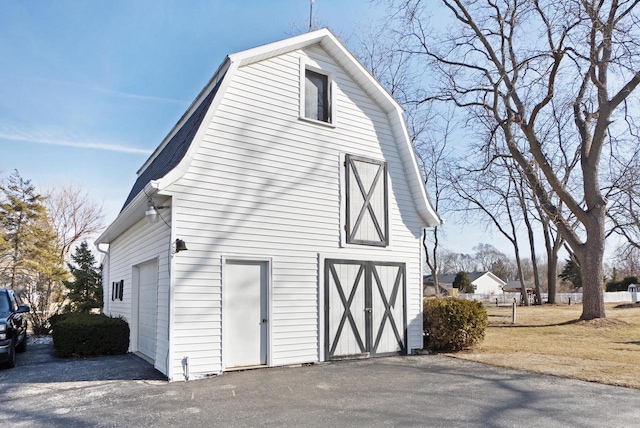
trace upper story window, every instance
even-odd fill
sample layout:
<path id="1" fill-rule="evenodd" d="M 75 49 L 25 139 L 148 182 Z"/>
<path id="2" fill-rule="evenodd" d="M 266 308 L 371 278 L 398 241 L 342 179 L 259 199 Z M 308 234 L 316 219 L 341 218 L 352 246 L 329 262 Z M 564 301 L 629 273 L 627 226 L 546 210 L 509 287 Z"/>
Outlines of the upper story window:
<path id="1" fill-rule="evenodd" d="M 346 243 L 353 244 L 380 246 L 385 247 L 389 245 L 389 236 L 387 166 L 386 162 L 346 154 L 345 158 L 346 216 Z"/>
<path id="2" fill-rule="evenodd" d="M 306 120 L 331 127 L 335 126 L 334 108 L 333 97 L 333 84 L 332 73 L 307 63 L 301 57 L 300 68 L 300 118 Z"/>
<path id="3" fill-rule="evenodd" d="M 304 109 L 305 117 L 311 119 L 329 123 L 331 122 L 330 111 L 330 97 L 329 76 L 307 69 L 305 71 L 305 102 Z"/>

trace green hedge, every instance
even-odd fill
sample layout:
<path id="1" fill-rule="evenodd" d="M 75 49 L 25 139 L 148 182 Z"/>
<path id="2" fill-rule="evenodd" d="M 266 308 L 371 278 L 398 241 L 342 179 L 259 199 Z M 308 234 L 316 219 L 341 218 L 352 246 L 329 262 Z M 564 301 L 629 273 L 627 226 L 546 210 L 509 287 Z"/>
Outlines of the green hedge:
<path id="1" fill-rule="evenodd" d="M 613 280 L 606 283 L 606 292 L 626 291 L 628 290 L 628 286 L 632 284 L 638 284 L 638 277 L 626 277 L 620 281 L 615 281 Z"/>
<path id="2" fill-rule="evenodd" d="M 454 298 L 430 298 L 423 301 L 423 328 L 425 341 L 424 345 L 426 349 L 437 351 L 457 351 L 469 348 L 483 341 L 488 321 L 487 312 L 483 305 L 479 302 Z"/>
<path id="3" fill-rule="evenodd" d="M 49 324 L 51 330 L 53 330 L 55 324 L 66 319 L 70 314 L 71 313 L 57 313 L 51 316 L 50 316 L 48 320 Z"/>
<path id="4" fill-rule="evenodd" d="M 127 352 L 129 345 L 129 324 L 122 318 L 113 318 L 100 314 L 76 313 L 68 313 L 61 319 L 52 322 L 54 347 L 57 354 L 64 357 L 75 356 L 90 356 L 123 354 Z"/>

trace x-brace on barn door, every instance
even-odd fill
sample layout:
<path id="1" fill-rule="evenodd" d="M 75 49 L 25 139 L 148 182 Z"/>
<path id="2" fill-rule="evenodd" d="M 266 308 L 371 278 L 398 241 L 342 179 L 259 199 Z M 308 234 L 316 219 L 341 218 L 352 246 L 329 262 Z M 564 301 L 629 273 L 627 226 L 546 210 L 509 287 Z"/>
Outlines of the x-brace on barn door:
<path id="1" fill-rule="evenodd" d="M 345 159 L 346 174 L 345 178 L 346 198 L 346 243 L 375 246 L 389 246 L 388 195 L 387 170 L 386 162 L 346 154 Z"/>
<path id="2" fill-rule="evenodd" d="M 330 359 L 336 358 L 376 356 L 397 353 L 406 353 L 406 276 L 404 263 L 381 262 L 326 259 L 324 276 L 325 300 L 325 355 Z"/>

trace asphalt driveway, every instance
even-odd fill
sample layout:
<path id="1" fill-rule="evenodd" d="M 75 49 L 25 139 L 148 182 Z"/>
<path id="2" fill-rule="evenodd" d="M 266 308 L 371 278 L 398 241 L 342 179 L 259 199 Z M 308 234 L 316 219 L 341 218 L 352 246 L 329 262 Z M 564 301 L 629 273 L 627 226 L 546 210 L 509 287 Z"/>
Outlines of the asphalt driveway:
<path id="1" fill-rule="evenodd" d="M 136 427 L 213 426 L 235 427 L 254 426 L 323 426 L 530 427 L 634 427 L 640 425 L 640 391 L 507 370 L 440 356 L 394 357 L 323 364 L 291 368 L 278 368 L 229 373 L 207 379 L 178 383 L 168 383 L 147 363 L 132 355 L 74 360 L 53 358 L 51 345 L 32 345 L 26 354 L 19 354 L 16 369 L 0 370 L 0 425 L 23 427 L 72 426 Z"/>

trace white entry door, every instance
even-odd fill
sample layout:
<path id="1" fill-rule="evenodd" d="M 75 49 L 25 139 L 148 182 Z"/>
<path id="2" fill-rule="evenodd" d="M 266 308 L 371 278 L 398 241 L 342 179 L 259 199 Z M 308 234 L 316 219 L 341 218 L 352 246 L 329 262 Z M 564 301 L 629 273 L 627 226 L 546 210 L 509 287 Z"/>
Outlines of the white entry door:
<path id="1" fill-rule="evenodd" d="M 266 365 L 267 361 L 268 285 L 268 261 L 226 260 L 224 267 L 223 300 L 223 351 L 225 359 L 225 365 L 227 369 L 234 368 Z"/>
<path id="2" fill-rule="evenodd" d="M 157 261 L 153 261 L 148 263 L 138 266 L 138 324 L 137 328 L 138 334 L 137 347 L 139 352 L 155 361 L 156 335 L 157 305 Z"/>

